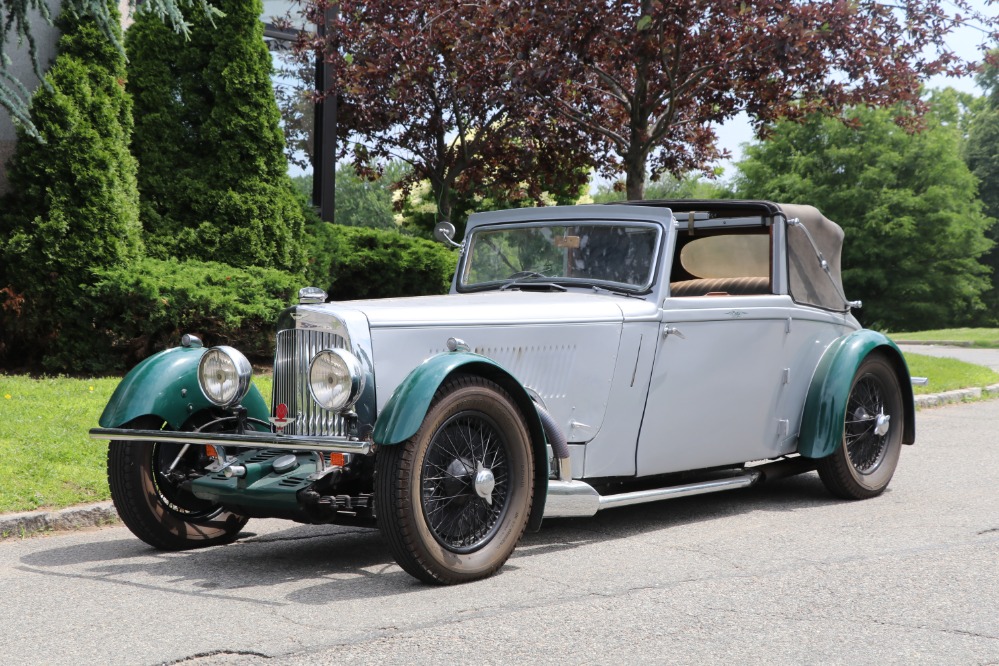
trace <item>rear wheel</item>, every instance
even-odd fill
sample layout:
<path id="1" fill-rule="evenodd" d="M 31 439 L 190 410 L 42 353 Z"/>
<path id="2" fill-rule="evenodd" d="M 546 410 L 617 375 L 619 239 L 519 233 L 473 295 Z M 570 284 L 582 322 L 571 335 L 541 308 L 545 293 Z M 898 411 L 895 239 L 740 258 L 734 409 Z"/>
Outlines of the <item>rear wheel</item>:
<path id="1" fill-rule="evenodd" d="M 165 550 L 180 550 L 229 543 L 236 538 L 248 519 L 225 510 L 220 506 L 198 498 L 179 484 L 187 471 L 201 470 L 213 460 L 206 455 L 205 447 L 192 445 L 177 459 L 184 445 L 180 443 L 163 443 L 111 441 L 108 454 L 108 479 L 114 506 L 121 519 L 134 535 L 153 547 Z M 157 429 L 163 424 L 157 418 L 132 423 L 135 429 Z"/>
<path id="2" fill-rule="evenodd" d="M 376 493 L 379 527 L 400 567 L 426 583 L 452 584 L 486 578 L 505 564 L 525 530 L 533 499 L 533 455 L 529 432 L 515 403 L 501 387 L 486 379 L 463 376 L 447 381 L 438 391 L 418 433 L 401 445 L 380 447 L 376 461 Z"/>
<path id="3" fill-rule="evenodd" d="M 875 352 L 862 361 L 855 374 L 847 403 L 842 444 L 835 453 L 817 461 L 817 469 L 824 484 L 832 494 L 845 499 L 864 499 L 880 495 L 891 480 L 899 458 L 905 416 L 901 388 L 893 367 L 885 357 Z"/>

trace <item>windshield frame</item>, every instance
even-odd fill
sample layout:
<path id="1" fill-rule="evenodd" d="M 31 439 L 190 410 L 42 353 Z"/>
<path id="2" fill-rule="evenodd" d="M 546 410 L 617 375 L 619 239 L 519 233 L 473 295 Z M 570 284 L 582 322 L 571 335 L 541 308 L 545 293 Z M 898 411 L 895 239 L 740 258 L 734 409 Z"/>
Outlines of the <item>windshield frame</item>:
<path id="1" fill-rule="evenodd" d="M 609 291 L 641 296 L 651 293 L 657 284 L 661 270 L 666 232 L 664 225 L 656 221 L 635 219 L 616 219 L 610 216 L 597 218 L 581 215 L 577 217 L 555 217 L 524 222 L 505 222 L 477 225 L 468 232 L 454 278 L 455 290 L 460 293 L 472 293 L 524 286 L 552 284 L 568 288 L 591 289 L 595 287 Z M 598 279 L 555 276 L 551 277 L 531 277 L 509 278 L 469 284 L 464 281 L 475 237 L 479 233 L 535 228 L 569 226 L 642 227 L 654 231 L 655 235 L 652 259 L 646 282 L 640 285 Z"/>

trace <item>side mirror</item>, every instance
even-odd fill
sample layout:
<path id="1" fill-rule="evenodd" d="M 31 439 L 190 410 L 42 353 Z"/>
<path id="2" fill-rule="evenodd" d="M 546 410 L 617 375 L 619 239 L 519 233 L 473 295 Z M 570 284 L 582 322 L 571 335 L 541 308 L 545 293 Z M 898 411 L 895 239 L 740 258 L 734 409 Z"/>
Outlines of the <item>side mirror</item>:
<path id="1" fill-rule="evenodd" d="M 441 221 L 435 226 L 434 233 L 434 238 L 438 241 L 452 248 L 459 248 L 462 246 L 453 240 L 455 233 L 455 228 L 453 224 L 447 221 Z"/>

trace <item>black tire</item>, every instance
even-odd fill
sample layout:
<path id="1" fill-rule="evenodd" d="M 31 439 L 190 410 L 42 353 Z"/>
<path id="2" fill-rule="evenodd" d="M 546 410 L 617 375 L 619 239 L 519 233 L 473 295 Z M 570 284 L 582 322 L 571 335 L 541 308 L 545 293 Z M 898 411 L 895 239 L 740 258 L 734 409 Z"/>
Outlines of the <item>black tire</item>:
<path id="1" fill-rule="evenodd" d="M 164 550 L 182 550 L 228 543 L 234 541 L 248 519 L 195 496 L 169 480 L 160 472 L 169 466 L 181 450 L 183 444 L 165 443 L 111 441 L 108 454 L 108 480 L 114 505 L 120 518 L 135 536 L 153 547 Z M 178 466 L 208 465 L 203 446 L 190 446 Z M 134 429 L 159 429 L 163 421 L 151 419 L 133 422 Z"/>
<path id="2" fill-rule="evenodd" d="M 399 445 L 381 447 L 377 453 L 375 487 L 379 529 L 388 542 L 393 556 L 404 570 L 424 582 L 436 584 L 455 584 L 489 577 L 507 561 L 524 532 L 532 506 L 534 485 L 534 462 L 530 436 L 521 413 L 509 395 L 497 384 L 478 377 L 460 376 L 447 381 L 436 393 L 421 427 L 413 437 Z M 495 485 L 488 483 L 491 474 Z"/>
<path id="3" fill-rule="evenodd" d="M 835 453 L 817 461 L 817 469 L 825 486 L 833 495 L 845 499 L 867 499 L 881 494 L 888 485 L 896 468 L 901 448 L 905 416 L 902 393 L 897 375 L 890 361 L 880 354 L 874 353 L 863 359 L 855 374 L 847 403 L 842 443 Z M 890 419 L 885 423 L 882 416 L 886 416 Z"/>

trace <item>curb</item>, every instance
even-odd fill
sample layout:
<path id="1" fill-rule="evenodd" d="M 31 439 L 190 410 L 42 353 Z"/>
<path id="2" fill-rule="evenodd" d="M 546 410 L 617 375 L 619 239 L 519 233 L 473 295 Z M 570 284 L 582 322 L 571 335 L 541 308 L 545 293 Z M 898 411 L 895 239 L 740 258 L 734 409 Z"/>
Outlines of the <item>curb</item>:
<path id="1" fill-rule="evenodd" d="M 0 542 L 10 539 L 21 538 L 47 532 L 81 529 L 120 523 L 120 519 L 111 501 L 47 511 L 37 511 L 7 514 L 0 514 Z M 940 393 L 915 396 L 914 403 L 917 408 L 935 407 L 977 399 L 999 397 L 999 383 L 984 387 L 954 390 Z"/>
<path id="2" fill-rule="evenodd" d="M 45 532 L 72 530 L 118 523 L 119 519 L 111 501 L 47 511 L 35 511 L 0 515 L 0 542 L 10 539 L 20 538 Z"/>
<path id="3" fill-rule="evenodd" d="M 995 397 L 999 396 L 999 383 L 980 388 L 971 388 L 954 390 L 935 394 L 918 395 L 913 398 L 916 408 L 932 407 L 978 399 Z"/>

